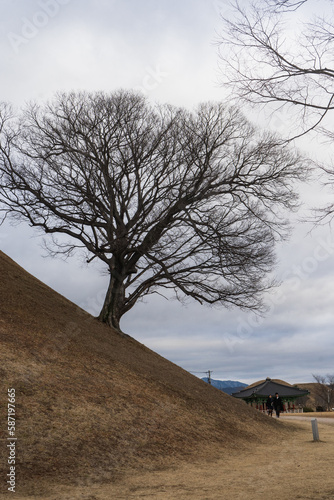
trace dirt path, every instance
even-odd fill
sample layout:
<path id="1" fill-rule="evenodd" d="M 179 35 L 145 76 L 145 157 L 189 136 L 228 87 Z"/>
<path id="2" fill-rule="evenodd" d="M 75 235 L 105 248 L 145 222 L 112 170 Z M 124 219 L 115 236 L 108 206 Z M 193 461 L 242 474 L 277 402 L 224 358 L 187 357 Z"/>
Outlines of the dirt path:
<path id="1" fill-rule="evenodd" d="M 298 421 L 307 421 L 311 422 L 312 418 L 315 418 L 322 423 L 334 424 L 334 419 L 332 416 L 331 418 L 327 417 L 317 417 L 319 416 L 311 417 L 301 416 L 297 415 L 299 416 L 282 416 L 280 417 L 281 419 L 286 421 L 290 421 L 290 422 L 295 420 Z"/>
<path id="2" fill-rule="evenodd" d="M 278 442 L 263 444 L 241 456 L 234 452 L 224 459 L 218 458 L 211 462 L 186 464 L 181 467 L 162 471 L 132 474 L 121 482 L 99 486 L 91 486 L 76 488 L 60 487 L 51 495 L 42 497 L 51 500 L 128 500 L 132 499 L 173 500 L 256 500 L 262 498 L 280 498 L 306 500 L 334 500 L 334 427 L 318 419 L 320 442 L 312 442 L 311 423 L 294 419 L 292 424 L 281 421 L 282 425 L 300 429 L 300 432 L 291 433 L 291 438 Z M 27 498 L 17 495 L 16 500 Z"/>

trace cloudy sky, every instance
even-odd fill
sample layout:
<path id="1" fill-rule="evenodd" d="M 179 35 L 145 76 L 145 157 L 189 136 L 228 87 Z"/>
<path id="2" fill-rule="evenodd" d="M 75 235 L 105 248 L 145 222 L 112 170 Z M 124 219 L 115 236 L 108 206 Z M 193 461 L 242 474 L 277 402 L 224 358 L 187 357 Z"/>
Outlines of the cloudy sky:
<path id="1" fill-rule="evenodd" d="M 112 91 L 121 87 L 140 89 L 152 100 L 190 107 L 204 100 L 223 100 L 226 96 L 220 85 L 216 38 L 222 27 L 220 15 L 229 9 L 227 0 L 78 0 L 1 0 L 0 8 L 1 99 L 18 107 L 31 100 L 44 101 L 60 90 L 97 90 Z M 160 354 L 200 377 L 211 369 L 213 378 L 237 380 L 248 383 L 267 377 L 283 379 L 291 383 L 312 381 L 312 374 L 334 373 L 334 235 L 329 226 L 315 228 L 299 220 L 308 213 L 309 207 L 328 196 L 313 180 L 301 193 L 305 204 L 298 215 L 294 216 L 294 228 L 290 239 L 278 248 L 279 264 L 275 272 L 283 284 L 274 292 L 267 295 L 268 313 L 262 318 L 233 309 L 209 308 L 192 303 L 181 305 L 173 300 L 167 300 L 157 295 L 136 306 L 122 321 L 123 330 Z M 98 314 L 105 293 L 107 281 L 102 269 L 94 264 L 89 267 L 74 259 L 66 262 L 44 257 L 45 253 L 41 247 L 43 239 L 25 225 L 11 226 L 6 221 L 0 229 L 0 248 L 28 271 L 71 300 L 93 314 Z M 288 117 L 281 112 L 271 116 L 261 116 L 257 119 L 278 132 L 285 130 Z M 329 155 L 329 146 L 313 142 L 307 146 L 317 154 Z"/>

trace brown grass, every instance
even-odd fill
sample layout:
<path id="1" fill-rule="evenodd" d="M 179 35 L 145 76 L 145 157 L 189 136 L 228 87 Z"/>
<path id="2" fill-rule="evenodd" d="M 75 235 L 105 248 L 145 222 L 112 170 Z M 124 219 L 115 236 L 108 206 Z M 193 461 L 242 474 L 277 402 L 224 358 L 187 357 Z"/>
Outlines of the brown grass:
<path id="1" fill-rule="evenodd" d="M 273 382 L 287 386 L 290 386 L 291 388 L 291 384 L 289 384 L 289 383 L 279 379 L 272 379 Z M 249 385 L 248 388 L 264 383 L 266 380 L 267 379 L 262 379 L 264 380 L 257 381 Z"/>
<path id="2" fill-rule="evenodd" d="M 136 472 L 127 477 L 107 484 L 93 484 L 85 486 L 61 486 L 50 491 L 50 495 L 42 497 L 49 500 L 128 500 L 132 499 L 173 500 L 258 500 L 262 498 L 284 498 L 298 500 L 332 500 L 334 496 L 334 426 L 319 422 L 320 442 L 313 442 L 310 422 L 293 422 L 297 432 L 288 432 L 283 439 L 274 438 L 241 450 L 221 450 L 203 460 L 202 456 L 162 470 Z M 27 497 L 17 496 L 17 500 L 23 500 Z"/>
<path id="3" fill-rule="evenodd" d="M 48 491 L 53 492 L 55 487 L 74 488 L 119 481 L 130 474 L 161 470 L 194 462 L 201 463 L 218 457 L 223 460 L 248 452 L 266 441 L 279 441 L 287 437 L 286 425 L 269 418 L 237 400 L 206 384 L 127 336 L 122 337 L 27 273 L 4 254 L 0 252 L 1 285 L 0 289 L 1 393 L 1 477 L 5 478 L 8 471 L 6 440 L 8 436 L 6 429 L 7 388 L 14 387 L 16 391 L 17 427 L 17 494 L 25 498 L 48 498 Z M 3 480 L 2 492 L 6 493 L 6 486 Z"/>
<path id="4" fill-rule="evenodd" d="M 318 396 L 319 386 L 320 385 L 316 382 L 306 383 L 297 385 L 302 389 L 305 389 L 309 391 L 308 395 L 301 398 L 301 401 L 304 407 L 305 406 L 311 408 L 314 410 L 316 410 L 317 405 L 327 408 L 327 404 Z"/>

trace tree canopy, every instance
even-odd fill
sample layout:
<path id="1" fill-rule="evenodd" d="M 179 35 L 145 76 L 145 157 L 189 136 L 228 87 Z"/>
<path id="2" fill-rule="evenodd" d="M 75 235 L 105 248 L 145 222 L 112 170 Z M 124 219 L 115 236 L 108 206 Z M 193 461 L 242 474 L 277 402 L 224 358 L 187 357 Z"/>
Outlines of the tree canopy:
<path id="1" fill-rule="evenodd" d="M 289 106 L 292 116 L 298 114 L 298 121 L 293 124 L 299 128 L 291 133 L 295 136 L 316 128 L 333 137 L 333 128 L 326 121 L 327 114 L 334 109 L 334 66 L 333 62 L 334 42 L 333 1 L 324 0 L 321 4 L 307 0 L 260 0 L 241 4 L 235 1 L 233 14 L 224 20 L 223 28 L 219 42 L 221 47 L 220 55 L 225 64 L 222 74 L 222 82 L 233 89 L 233 94 L 252 103 L 261 104 L 273 103 L 279 106 Z"/>
<path id="2" fill-rule="evenodd" d="M 307 169 L 304 161 L 272 134 L 260 132 L 249 123 L 238 109 L 218 103 L 202 103 L 193 111 L 166 105 L 152 105 L 143 96 L 130 91 L 121 90 L 110 94 L 77 92 L 57 94 L 53 101 L 42 105 L 32 104 L 16 115 L 6 103 L 2 105 L 0 115 L 0 207 L 3 215 L 23 220 L 52 237 L 51 253 L 70 255 L 80 248 L 85 248 L 87 263 L 97 258 L 103 262 L 110 275 L 110 281 L 99 319 L 120 330 L 120 319 L 141 297 L 165 289 L 173 289 L 177 298 L 190 297 L 201 303 L 239 306 L 243 308 L 258 309 L 262 308 L 262 293 L 273 285 L 268 275 L 275 263 L 275 241 L 287 234 L 287 212 L 298 205 L 294 182 L 303 178 Z"/>
<path id="3" fill-rule="evenodd" d="M 311 2 L 307 0 L 258 0 L 242 4 L 236 1 L 231 15 L 223 20 L 223 30 L 219 39 L 220 55 L 223 65 L 221 76 L 222 84 L 232 90 L 229 97 L 266 108 L 273 114 L 285 110 L 284 118 L 286 125 L 284 130 L 285 140 L 291 141 L 311 132 L 316 132 L 326 144 L 327 160 L 317 161 L 318 168 L 325 185 L 333 189 L 334 169 L 329 146 L 333 144 L 334 136 L 333 118 L 334 104 L 334 3 L 330 0 L 319 2 Z M 315 209 L 315 222 L 332 221 L 334 214 L 334 203 L 330 201 L 327 205 Z"/>

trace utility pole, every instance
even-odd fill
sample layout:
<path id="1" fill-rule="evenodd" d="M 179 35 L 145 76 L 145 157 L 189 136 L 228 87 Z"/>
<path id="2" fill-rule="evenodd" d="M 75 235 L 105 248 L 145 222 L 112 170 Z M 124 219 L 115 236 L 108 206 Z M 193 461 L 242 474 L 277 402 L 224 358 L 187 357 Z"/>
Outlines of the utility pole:
<path id="1" fill-rule="evenodd" d="M 212 370 L 209 370 L 205 372 L 189 372 L 193 374 L 198 374 L 202 373 L 203 374 L 207 374 L 208 376 L 208 382 L 207 380 L 208 384 L 212 385 L 211 384 L 211 376 Z"/>

